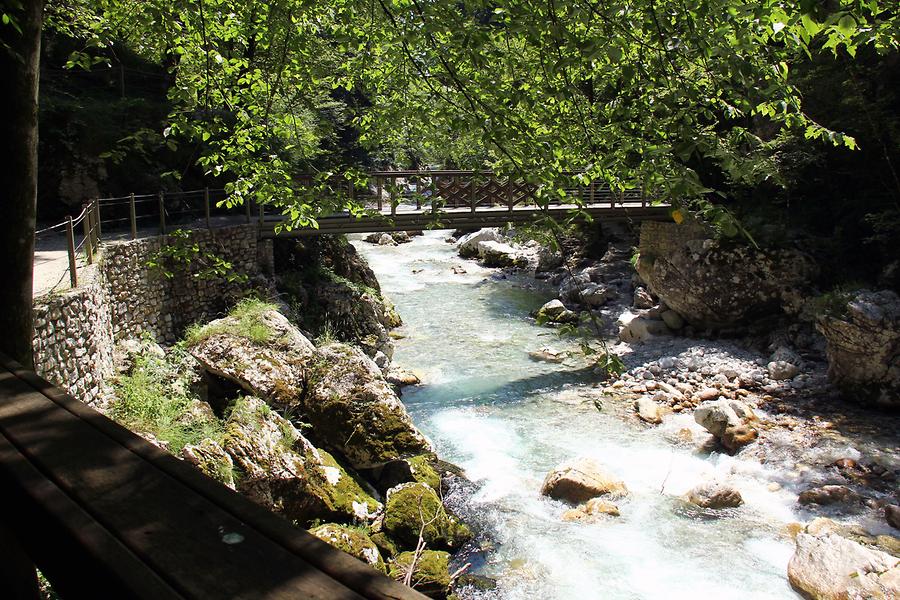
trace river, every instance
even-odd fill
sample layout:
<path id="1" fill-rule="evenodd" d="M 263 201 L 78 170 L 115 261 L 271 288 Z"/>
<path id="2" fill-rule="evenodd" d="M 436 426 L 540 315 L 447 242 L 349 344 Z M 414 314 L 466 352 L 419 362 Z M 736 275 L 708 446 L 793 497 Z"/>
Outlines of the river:
<path id="1" fill-rule="evenodd" d="M 751 461 L 673 443 L 675 431 L 698 428 L 689 415 L 671 415 L 660 427 L 648 428 L 628 417 L 632 407 L 606 400 L 600 409 L 581 397 L 596 380 L 575 362 L 556 364 L 532 361 L 527 353 L 543 346 L 566 347 L 551 330 L 535 325 L 527 314 L 553 296 L 531 278 L 500 278 L 498 272 L 458 258 L 453 246 L 444 242 L 448 232 L 430 232 L 398 247 L 375 246 L 355 240 L 404 321 L 393 362 L 420 375 L 422 385 L 405 389 L 402 398 L 416 423 L 434 442 L 439 456 L 464 467 L 476 490 L 459 509 L 464 517 L 483 526 L 485 552 L 473 564 L 473 572 L 497 580 L 497 588 L 482 595 L 487 598 L 530 599 L 534 598 L 579 599 L 693 598 L 740 599 L 798 598 L 786 580 L 786 566 L 794 548 L 784 525 L 800 519 L 793 508 L 797 496 L 774 485 L 784 474 Z M 562 522 L 561 515 L 569 506 L 539 495 L 542 479 L 556 464 L 576 456 L 593 456 L 624 480 L 631 494 L 618 502 L 622 515 L 596 524 Z M 707 477 L 729 477 L 744 496 L 745 506 L 712 514 L 688 508 L 677 497 Z"/>

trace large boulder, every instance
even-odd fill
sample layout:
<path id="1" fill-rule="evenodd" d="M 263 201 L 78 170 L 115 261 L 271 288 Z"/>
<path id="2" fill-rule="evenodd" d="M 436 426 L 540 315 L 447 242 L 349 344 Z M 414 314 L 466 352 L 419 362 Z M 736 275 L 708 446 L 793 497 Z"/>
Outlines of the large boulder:
<path id="1" fill-rule="evenodd" d="M 865 598 L 891 600 L 900 596 L 900 560 L 884 552 L 869 548 L 833 533 L 816 536 L 800 532 L 796 539 L 796 550 L 788 565 L 788 579 L 793 588 L 805 596 L 814 600 L 848 600 Z"/>
<path id="2" fill-rule="evenodd" d="M 518 267 L 523 268 L 528 266 L 528 258 L 522 254 L 519 250 L 506 243 L 494 241 L 483 241 L 478 244 L 478 255 L 482 260 L 484 265 L 488 267 Z"/>
<path id="3" fill-rule="evenodd" d="M 494 242 L 503 243 L 506 241 L 497 228 L 485 228 L 461 237 L 457 243 L 457 247 L 459 255 L 464 258 L 473 258 L 480 257 L 480 250 L 479 245 L 483 242 Z"/>
<path id="4" fill-rule="evenodd" d="M 377 467 L 395 459 L 422 454 L 432 450 L 430 443 L 416 428 L 393 388 L 385 379 L 379 367 L 361 351 L 347 344 L 333 343 L 319 349 L 309 366 L 308 389 L 303 398 L 301 410 L 304 420 L 312 425 L 311 436 L 323 445 L 340 453 L 356 469 Z"/>
<path id="5" fill-rule="evenodd" d="M 816 272 L 814 263 L 804 254 L 790 250 L 761 251 L 747 245 L 738 245 L 710 239 L 706 230 L 695 224 L 646 222 L 642 225 L 637 272 L 653 293 L 694 326 L 709 328 L 730 328 L 736 325 L 745 324 L 758 317 L 778 312 L 796 297 L 798 289 L 804 288 Z"/>
<path id="6" fill-rule="evenodd" d="M 604 496 L 618 497 L 627 494 L 627 489 L 624 483 L 608 471 L 596 460 L 586 457 L 579 457 L 556 466 L 546 477 L 541 488 L 541 493 L 552 498 L 572 503 L 581 503 L 595 497 Z"/>
<path id="7" fill-rule="evenodd" d="M 343 551 L 368 564 L 379 571 L 386 572 L 386 566 L 377 546 L 364 531 L 357 527 L 348 527 L 344 525 L 330 523 L 313 528 L 310 533 L 334 547 Z"/>
<path id="8" fill-rule="evenodd" d="M 758 420 L 752 409 L 742 402 L 736 400 L 722 399 L 701 404 L 694 412 L 695 421 L 709 431 L 729 452 L 734 453 L 741 447 L 755 440 L 757 435 L 755 424 Z"/>
<path id="9" fill-rule="evenodd" d="M 385 503 L 385 510 L 382 525 L 384 532 L 404 548 L 415 549 L 418 543 L 420 536 L 428 548 L 436 549 L 457 550 L 472 537 L 472 533 L 466 525 L 446 510 L 436 492 L 429 485 L 419 482 L 411 482 L 398 485 L 388 491 Z"/>
<path id="10" fill-rule="evenodd" d="M 330 456 L 318 450 L 294 428 L 291 423 L 276 413 L 263 400 L 249 397 L 237 400 L 227 420 L 221 446 L 230 456 L 237 471 L 235 482 L 238 491 L 258 503 L 305 525 L 316 519 L 369 522 L 382 507 Z"/>
<path id="11" fill-rule="evenodd" d="M 182 450 L 182 458 L 196 467 L 207 476 L 222 483 L 231 489 L 235 489 L 235 480 L 234 463 L 231 457 L 217 441 L 207 438 L 195 445 L 191 444 L 185 445 Z"/>
<path id="12" fill-rule="evenodd" d="M 410 569 L 412 569 L 412 575 L 409 579 L 412 588 L 430 598 L 442 600 L 448 597 L 451 580 L 449 569 L 450 556 L 447 552 L 430 550 L 425 550 L 418 554 L 414 552 L 404 552 L 398 555 L 391 564 L 389 574 L 393 579 L 403 582 L 407 580 Z"/>
<path id="13" fill-rule="evenodd" d="M 260 303 L 239 305 L 230 315 L 189 332 L 187 342 L 191 354 L 207 372 L 235 383 L 251 394 L 262 398 L 279 409 L 291 410 L 298 405 L 303 391 L 306 365 L 315 352 L 313 344 L 277 310 Z"/>
<path id="14" fill-rule="evenodd" d="M 818 318 L 817 328 L 826 339 L 829 364 L 829 378 L 838 385 L 847 399 L 895 408 L 900 407 L 900 297 L 892 291 L 861 291 L 848 298 L 828 314 Z"/>

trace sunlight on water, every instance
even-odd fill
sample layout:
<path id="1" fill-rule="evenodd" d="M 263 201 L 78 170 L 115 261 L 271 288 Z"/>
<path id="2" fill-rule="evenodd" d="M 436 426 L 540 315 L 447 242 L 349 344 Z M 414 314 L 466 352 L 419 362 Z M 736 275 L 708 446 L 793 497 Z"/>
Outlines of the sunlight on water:
<path id="1" fill-rule="evenodd" d="M 464 516 L 485 525 L 493 545 L 478 573 L 498 580 L 498 588 L 483 597 L 584 599 L 679 598 L 753 599 L 796 598 L 785 579 L 786 566 L 794 545 L 783 532 L 784 524 L 796 519 L 791 507 L 797 495 L 768 489 L 780 475 L 758 464 L 718 454 L 707 455 L 671 442 L 677 430 L 688 429 L 698 436 L 708 435 L 687 415 L 672 415 L 659 428 L 647 429 L 624 417 L 629 407 L 607 406 L 600 412 L 590 403 L 579 403 L 579 391 L 592 384 L 591 377 L 575 365 L 539 363 L 529 359 L 528 352 L 546 346 L 566 350 L 567 343 L 528 319 L 528 313 L 553 296 L 550 290 L 527 278 L 496 279 L 496 272 L 456 257 L 454 247 L 443 241 L 448 232 L 431 232 L 399 247 L 382 247 L 354 241 L 375 271 L 386 296 L 395 302 L 404 322 L 394 358 L 395 363 L 420 375 L 424 384 L 404 390 L 403 400 L 418 426 L 435 442 L 440 456 L 464 467 L 478 489 L 461 510 Z M 626 482 L 631 495 L 617 502 L 623 515 L 597 524 L 567 523 L 559 518 L 568 507 L 538 494 L 544 475 L 560 461 L 582 455 L 595 457 Z M 737 486 L 747 503 L 741 508 L 712 515 L 690 510 L 677 497 L 706 478 L 726 478 Z"/>

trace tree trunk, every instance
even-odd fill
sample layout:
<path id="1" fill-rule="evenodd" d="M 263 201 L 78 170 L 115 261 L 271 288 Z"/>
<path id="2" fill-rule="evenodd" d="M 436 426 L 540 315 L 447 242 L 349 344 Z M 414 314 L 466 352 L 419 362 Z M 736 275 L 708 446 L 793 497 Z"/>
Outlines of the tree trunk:
<path id="1" fill-rule="evenodd" d="M 43 0 L 22 0 L 22 9 L 10 9 L 10 3 L 3 2 L 3 11 L 15 19 L 22 33 L 10 24 L 0 24 L 0 76 L 4 89 L 0 98 L 0 171 L 0 278 L 0 351 L 27 366 L 32 366 L 32 292 L 34 239 L 37 184 L 38 94 L 41 31 Z"/>

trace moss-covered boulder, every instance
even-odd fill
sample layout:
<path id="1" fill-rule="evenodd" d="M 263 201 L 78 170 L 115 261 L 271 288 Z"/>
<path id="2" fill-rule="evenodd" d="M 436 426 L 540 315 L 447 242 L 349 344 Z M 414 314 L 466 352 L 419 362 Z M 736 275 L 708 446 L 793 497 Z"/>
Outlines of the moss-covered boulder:
<path id="1" fill-rule="evenodd" d="M 222 483 L 231 489 L 235 489 L 234 464 L 231 457 L 216 440 L 205 439 L 196 445 L 188 444 L 182 450 L 182 458 L 193 464 L 206 475 Z"/>
<path id="2" fill-rule="evenodd" d="M 438 462 L 433 454 L 424 454 L 416 456 L 394 460 L 387 463 L 369 478 L 379 492 L 386 493 L 389 489 L 401 484 L 411 482 L 421 482 L 436 490 L 441 489 L 441 476 L 436 468 Z"/>
<path id="3" fill-rule="evenodd" d="M 434 489 L 423 483 L 416 482 L 402 484 L 390 490 L 387 495 L 385 511 L 382 527 L 385 532 L 405 548 L 415 548 L 418 542 L 420 533 L 428 548 L 456 550 L 473 537 L 470 529 L 455 516 L 446 510 Z"/>
<path id="4" fill-rule="evenodd" d="M 417 455 L 431 451 L 430 443 L 416 428 L 392 387 L 387 383 L 377 365 L 358 349 L 345 344 L 333 343 L 319 349 L 308 373 L 308 388 L 304 398 L 302 409 L 304 419 L 312 425 L 312 436 L 323 445 L 340 453 L 354 469 L 373 468 L 402 457 Z"/>
<path id="5" fill-rule="evenodd" d="M 386 566 L 376 545 L 369 537 L 364 530 L 332 523 L 323 525 L 310 530 L 312 534 L 334 547 L 355 557 L 382 572 L 386 572 Z"/>
<path id="6" fill-rule="evenodd" d="M 236 486 L 240 492 L 256 502 L 303 525 L 317 519 L 367 522 L 378 512 L 380 505 L 332 458 L 320 452 L 294 428 L 291 423 L 277 414 L 264 402 L 256 398 L 243 398 L 236 403 L 226 423 L 222 446 L 231 457 L 237 471 Z"/>
<path id="7" fill-rule="evenodd" d="M 229 316 L 189 331 L 186 340 L 191 354 L 209 373 L 233 382 L 252 394 L 281 409 L 293 409 L 299 404 L 303 392 L 306 366 L 315 351 L 314 345 L 273 306 L 258 302 L 245 302 L 237 306 Z"/>
<path id="8" fill-rule="evenodd" d="M 400 553 L 400 549 L 395 541 L 390 538 L 387 534 L 382 531 L 378 531 L 373 533 L 369 536 L 379 549 L 383 557 L 388 559 L 392 558 Z"/>
<path id="9" fill-rule="evenodd" d="M 449 553 L 441 551 L 425 550 L 417 558 L 414 552 L 404 552 L 397 556 L 390 566 L 390 576 L 398 581 L 406 581 L 408 573 L 412 568 L 412 576 L 410 580 L 411 587 L 431 598 L 442 600 L 447 598 L 451 582 L 449 567 Z"/>

